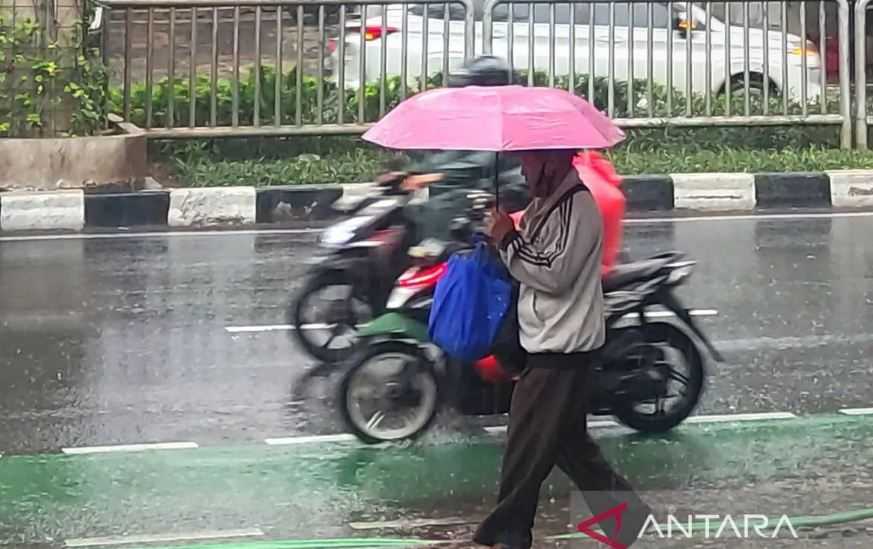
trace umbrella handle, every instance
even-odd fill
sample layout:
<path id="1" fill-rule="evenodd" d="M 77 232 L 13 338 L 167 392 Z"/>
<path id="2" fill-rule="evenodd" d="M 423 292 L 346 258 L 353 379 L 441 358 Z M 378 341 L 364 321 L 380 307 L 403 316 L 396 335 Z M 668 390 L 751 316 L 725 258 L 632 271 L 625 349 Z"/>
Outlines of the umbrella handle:
<path id="1" fill-rule="evenodd" d="M 495 208 L 498 212 L 500 207 L 499 200 L 499 176 L 500 172 L 499 167 L 499 152 L 495 152 L 494 176 L 495 198 Z"/>

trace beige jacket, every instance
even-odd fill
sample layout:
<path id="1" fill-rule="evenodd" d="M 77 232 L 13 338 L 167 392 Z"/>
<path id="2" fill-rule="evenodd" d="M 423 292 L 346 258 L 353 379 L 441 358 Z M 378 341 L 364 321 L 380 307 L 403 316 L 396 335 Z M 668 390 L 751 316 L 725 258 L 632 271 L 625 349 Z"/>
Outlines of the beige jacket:
<path id="1" fill-rule="evenodd" d="M 524 213 L 518 232 L 511 232 L 501 243 L 500 254 L 509 271 L 520 284 L 518 311 L 521 345 L 528 353 L 569 353 L 593 351 L 600 348 L 605 342 L 604 302 L 601 282 L 602 222 L 598 208 L 591 194 L 581 182 L 576 171 L 572 170 L 551 196 L 533 200 Z"/>

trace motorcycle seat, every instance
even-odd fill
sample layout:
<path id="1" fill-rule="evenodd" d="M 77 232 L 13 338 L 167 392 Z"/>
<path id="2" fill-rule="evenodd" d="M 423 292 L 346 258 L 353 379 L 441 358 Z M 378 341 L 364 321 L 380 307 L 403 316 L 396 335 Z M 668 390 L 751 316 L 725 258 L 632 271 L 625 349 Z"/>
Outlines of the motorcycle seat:
<path id="1" fill-rule="evenodd" d="M 611 292 L 626 287 L 634 283 L 647 280 L 655 276 L 667 265 L 676 259 L 674 256 L 669 256 L 664 255 L 644 260 L 625 264 L 617 265 L 608 273 L 603 282 L 603 292 Z"/>

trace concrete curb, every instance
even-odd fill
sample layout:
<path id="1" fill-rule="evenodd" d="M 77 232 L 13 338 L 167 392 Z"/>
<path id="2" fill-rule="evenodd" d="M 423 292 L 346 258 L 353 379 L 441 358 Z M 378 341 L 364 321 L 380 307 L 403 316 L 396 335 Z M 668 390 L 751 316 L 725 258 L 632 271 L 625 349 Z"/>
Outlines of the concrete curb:
<path id="1" fill-rule="evenodd" d="M 346 184 L 342 185 L 294 185 L 264 188 L 252 186 L 153 190 L 127 193 L 89 194 L 80 190 L 49 192 L 8 192 L 0 194 L 0 231 L 64 230 L 77 231 L 91 227 L 172 226 L 177 227 L 233 226 L 301 220 L 327 219 L 338 215 L 373 189 L 373 184 Z M 873 208 L 873 170 L 838 170 L 820 173 L 778 173 L 774 174 L 716 173 L 626 177 L 622 185 L 627 197 L 629 212 L 687 210 L 708 212 L 723 211 L 751 211 L 770 208 L 810 208 L 814 207 Z M 425 191 L 420 198 L 427 199 Z"/>
<path id="2" fill-rule="evenodd" d="M 85 225 L 85 213 L 84 194 L 82 190 L 66 190 L 51 192 L 27 192 L 5 193 L 0 196 L 0 231 L 5 232 L 35 230 L 81 230 Z"/>
<path id="3" fill-rule="evenodd" d="M 768 208 L 781 207 L 830 207 L 832 204 L 830 179 L 828 175 L 815 173 L 780 173 L 776 174 L 758 174 L 754 176 L 755 180 L 754 184 L 756 204 L 760 207 Z"/>
<path id="4" fill-rule="evenodd" d="M 839 208 L 850 207 L 873 207 L 873 179 L 870 171 L 860 170 L 827 171 L 826 175 L 829 180 L 832 205 Z"/>
<path id="5" fill-rule="evenodd" d="M 258 223 L 269 223 L 285 221 L 303 218 L 308 219 L 329 217 L 333 212 L 333 205 L 345 195 L 344 189 L 340 186 L 331 187 L 312 185 L 273 187 L 257 190 L 256 199 L 256 219 Z"/>
<path id="6" fill-rule="evenodd" d="M 170 203 L 167 224 L 173 227 L 226 225 L 243 225 L 255 223 L 256 219 L 256 187 L 217 187 L 215 188 L 191 188 L 175 189 L 170 192 Z"/>
<path id="7" fill-rule="evenodd" d="M 740 211 L 754 209 L 756 205 L 756 180 L 754 175 L 742 173 L 714 173 L 710 174 L 679 174 L 672 176 L 674 191 L 674 208 L 707 211 Z"/>

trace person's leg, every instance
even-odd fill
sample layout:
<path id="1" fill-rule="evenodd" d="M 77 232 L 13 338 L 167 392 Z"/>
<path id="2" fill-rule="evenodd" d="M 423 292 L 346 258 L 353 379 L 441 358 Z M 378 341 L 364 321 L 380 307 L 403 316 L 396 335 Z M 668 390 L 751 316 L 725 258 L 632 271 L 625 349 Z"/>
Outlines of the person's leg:
<path id="1" fill-rule="evenodd" d="M 631 488 L 626 480 L 615 472 L 606 461 L 597 445 L 591 437 L 587 428 L 587 418 L 590 395 L 590 364 L 580 363 L 579 368 L 573 372 L 572 380 L 568 380 L 574 395 L 571 406 L 566 411 L 562 427 L 557 464 L 580 488 L 600 490 L 623 491 Z"/>
<path id="2" fill-rule="evenodd" d="M 538 502 L 540 486 L 554 466 L 566 399 L 572 393 L 560 377 L 567 372 L 534 367 L 539 359 L 534 355 L 529 358 L 529 366 L 516 385 L 511 403 L 509 427 L 503 462 L 500 488 L 497 507 L 481 524 L 473 538 L 476 543 L 487 545 L 505 543 L 513 547 L 530 547 L 532 530 Z"/>
<path id="3" fill-rule="evenodd" d="M 594 363 L 582 363 L 576 372 L 573 380 L 567 384 L 572 386 L 575 397 L 572 408 L 568 409 L 562 431 L 556 463 L 573 481 L 582 493 L 594 516 L 626 502 L 628 506 L 622 517 L 623 525 L 619 533 L 615 533 L 615 524 L 611 522 L 600 525 L 608 537 L 615 539 L 628 546 L 637 539 L 639 531 L 651 510 L 638 496 L 630 484 L 609 465 L 587 430 L 587 418 L 591 386 L 591 369 Z"/>

